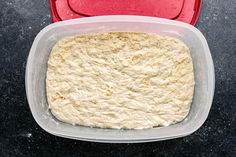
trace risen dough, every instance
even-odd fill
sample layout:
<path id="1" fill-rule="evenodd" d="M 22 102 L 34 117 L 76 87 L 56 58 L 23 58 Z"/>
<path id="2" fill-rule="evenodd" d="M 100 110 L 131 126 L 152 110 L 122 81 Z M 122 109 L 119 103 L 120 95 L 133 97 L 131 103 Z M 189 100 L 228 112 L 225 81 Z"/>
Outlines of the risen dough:
<path id="1" fill-rule="evenodd" d="M 184 43 L 177 39 L 170 37 L 144 33 L 118 32 L 112 32 L 110 33 L 87 34 L 69 37 L 65 38 L 57 43 L 53 48 L 48 63 L 48 68 L 46 82 L 47 94 L 49 107 L 53 115 L 60 120 L 64 122 L 94 127 L 109 128 L 117 128 L 138 129 L 149 128 L 159 126 L 167 126 L 182 121 L 188 113 L 191 105 L 194 87 L 194 78 L 192 62 L 188 48 Z"/>

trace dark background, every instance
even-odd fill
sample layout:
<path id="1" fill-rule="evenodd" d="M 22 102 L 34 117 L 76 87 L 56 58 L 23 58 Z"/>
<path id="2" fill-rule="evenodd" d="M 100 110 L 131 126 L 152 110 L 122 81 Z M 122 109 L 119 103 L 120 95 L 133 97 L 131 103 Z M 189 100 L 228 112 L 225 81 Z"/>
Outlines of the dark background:
<path id="1" fill-rule="evenodd" d="M 54 136 L 49 134 L 40 128 L 32 117 L 27 101 L 25 91 L 24 80 L 26 61 L 33 40 L 38 32 L 43 28 L 51 23 L 51 17 L 49 5 L 49 0 L 1 0 L 0 3 L 0 157 L 29 156 L 29 157 L 40 156 L 48 156 L 52 157 L 57 156 L 69 157 L 80 156 L 161 156 L 203 156 L 210 157 L 221 156 L 225 157 L 232 156 L 236 157 L 236 58 L 236 0 L 204 0 L 200 18 L 196 26 L 203 33 L 207 40 L 212 54 L 215 66 L 216 82 L 215 95 L 211 110 L 208 119 L 200 129 L 188 137 L 159 142 L 135 144 L 107 144 L 78 141 Z"/>

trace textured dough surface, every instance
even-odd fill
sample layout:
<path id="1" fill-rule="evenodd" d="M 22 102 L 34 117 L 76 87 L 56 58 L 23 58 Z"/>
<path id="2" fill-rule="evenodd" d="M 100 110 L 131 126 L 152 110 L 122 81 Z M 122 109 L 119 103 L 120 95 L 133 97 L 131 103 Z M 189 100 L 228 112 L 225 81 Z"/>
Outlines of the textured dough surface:
<path id="1" fill-rule="evenodd" d="M 46 82 L 47 95 L 49 107 L 53 115 L 58 119 L 64 122 L 92 127 L 111 128 L 119 129 L 123 128 L 130 129 L 137 129 L 150 128 L 160 126 L 167 126 L 182 121 L 189 112 L 192 100 L 194 88 L 194 78 L 192 61 L 188 47 L 181 40 L 170 37 L 144 33 L 120 32 L 111 32 L 109 33 L 99 33 L 89 34 L 67 37 L 59 41 L 53 48 L 49 58 Z"/>

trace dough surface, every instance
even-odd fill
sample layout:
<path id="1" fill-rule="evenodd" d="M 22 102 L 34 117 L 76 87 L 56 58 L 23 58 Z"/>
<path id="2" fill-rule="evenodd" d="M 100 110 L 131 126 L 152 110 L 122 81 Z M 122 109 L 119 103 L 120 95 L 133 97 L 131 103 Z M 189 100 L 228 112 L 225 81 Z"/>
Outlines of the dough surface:
<path id="1" fill-rule="evenodd" d="M 53 115 L 61 121 L 68 123 L 93 127 L 123 129 L 141 129 L 174 124 L 183 120 L 189 112 L 192 100 L 194 88 L 194 77 L 192 61 L 188 47 L 181 41 L 175 38 L 145 33 L 121 32 L 112 32 L 108 33 L 99 33 L 79 35 L 65 38 L 56 43 L 51 52 L 48 63 L 46 82 L 47 95 L 49 107 Z"/>

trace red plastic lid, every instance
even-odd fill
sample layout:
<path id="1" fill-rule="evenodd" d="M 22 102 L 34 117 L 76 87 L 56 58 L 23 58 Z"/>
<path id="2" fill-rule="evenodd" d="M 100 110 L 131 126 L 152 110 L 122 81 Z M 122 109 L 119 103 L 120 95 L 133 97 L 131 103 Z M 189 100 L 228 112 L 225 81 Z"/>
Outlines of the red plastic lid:
<path id="1" fill-rule="evenodd" d="M 159 17 L 164 18 L 181 21 L 195 25 L 199 16 L 202 0 L 167 0 L 169 1 L 163 0 L 131 0 L 127 1 L 123 0 L 108 0 L 110 1 L 104 0 L 50 0 L 51 8 L 54 22 L 71 19 L 78 18 L 93 16 L 104 15 L 138 15 Z"/>

